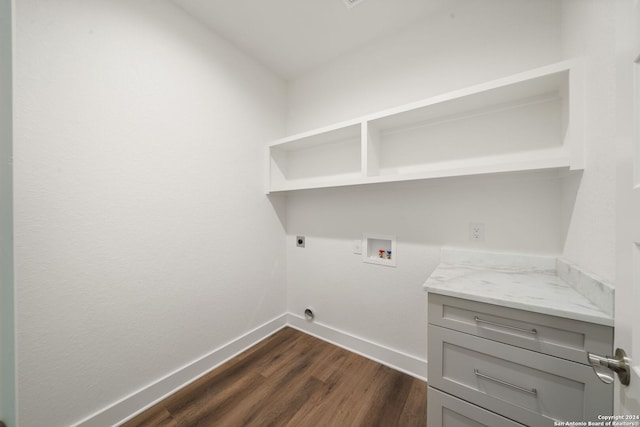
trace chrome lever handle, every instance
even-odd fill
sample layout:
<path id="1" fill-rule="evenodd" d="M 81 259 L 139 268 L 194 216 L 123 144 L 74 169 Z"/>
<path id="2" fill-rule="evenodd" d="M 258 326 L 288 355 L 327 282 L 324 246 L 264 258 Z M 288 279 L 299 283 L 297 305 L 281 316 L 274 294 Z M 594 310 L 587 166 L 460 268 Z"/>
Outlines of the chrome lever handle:
<path id="1" fill-rule="evenodd" d="M 594 371 L 600 380 L 607 384 L 611 384 L 614 380 L 613 371 L 617 374 L 622 385 L 629 385 L 630 381 L 630 373 L 629 360 L 624 350 L 617 348 L 614 357 L 608 356 L 603 357 L 592 353 L 588 353 L 588 358 L 589 364 L 593 367 Z"/>
<path id="2" fill-rule="evenodd" d="M 482 373 L 477 369 L 474 368 L 474 374 L 478 377 L 482 378 L 504 385 L 521 391 L 535 396 L 538 393 L 536 388 L 530 388 L 530 389 L 519 386 L 499 379 Z"/>
<path id="3" fill-rule="evenodd" d="M 512 326 L 494 322 L 482 319 L 475 315 L 474 319 L 476 323 L 485 324 L 498 327 L 517 331 L 535 335 L 538 333 L 537 329 L 526 329 Z"/>

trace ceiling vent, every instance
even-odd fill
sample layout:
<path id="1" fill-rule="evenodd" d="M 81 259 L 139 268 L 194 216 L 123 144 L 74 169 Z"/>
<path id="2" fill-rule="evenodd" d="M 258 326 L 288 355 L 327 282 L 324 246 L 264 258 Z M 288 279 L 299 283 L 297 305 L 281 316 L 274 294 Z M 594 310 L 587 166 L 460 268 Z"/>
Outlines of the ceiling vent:
<path id="1" fill-rule="evenodd" d="M 363 2 L 365 0 L 343 0 L 343 2 L 348 9 L 349 9 Z"/>

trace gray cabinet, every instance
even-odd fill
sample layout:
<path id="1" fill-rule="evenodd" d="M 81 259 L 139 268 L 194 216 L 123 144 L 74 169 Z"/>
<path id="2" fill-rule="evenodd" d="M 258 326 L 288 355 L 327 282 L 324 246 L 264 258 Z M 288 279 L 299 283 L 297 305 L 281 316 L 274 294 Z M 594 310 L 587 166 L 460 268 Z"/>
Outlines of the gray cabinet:
<path id="1" fill-rule="evenodd" d="M 458 427 L 522 427 L 523 425 L 469 403 L 463 400 L 442 392 L 430 387 L 428 390 L 428 426 L 435 426 Z"/>
<path id="2" fill-rule="evenodd" d="M 600 382 L 588 364 L 587 353 L 611 354 L 614 330 L 608 327 L 434 294 L 429 294 L 428 359 L 428 381 L 431 395 L 444 394 L 518 423 L 530 426 L 550 426 L 555 421 L 598 421 L 598 415 L 612 414 L 613 387 Z M 429 402 L 429 427 L 443 426 L 441 405 L 447 407 L 455 401 L 436 398 L 438 402 Z M 453 425 L 476 425 L 460 423 Z M 434 414 L 432 404 L 437 408 Z"/>

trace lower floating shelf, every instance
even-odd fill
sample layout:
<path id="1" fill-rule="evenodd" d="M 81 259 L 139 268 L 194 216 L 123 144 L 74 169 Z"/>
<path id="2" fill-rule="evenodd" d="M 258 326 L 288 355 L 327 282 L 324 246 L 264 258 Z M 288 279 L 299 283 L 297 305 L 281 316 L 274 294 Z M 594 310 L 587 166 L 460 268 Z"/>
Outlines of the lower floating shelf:
<path id="1" fill-rule="evenodd" d="M 349 175 L 324 177 L 315 179 L 304 179 L 281 181 L 280 183 L 271 185 L 268 192 L 278 192 L 311 189 L 336 187 L 430 179 L 516 172 L 525 172 L 541 170 L 551 170 L 572 169 L 572 163 L 570 157 L 560 150 L 549 150 L 533 151 L 515 155 L 487 157 L 480 158 L 402 167 L 395 169 L 381 169 L 373 176 L 363 176 Z"/>

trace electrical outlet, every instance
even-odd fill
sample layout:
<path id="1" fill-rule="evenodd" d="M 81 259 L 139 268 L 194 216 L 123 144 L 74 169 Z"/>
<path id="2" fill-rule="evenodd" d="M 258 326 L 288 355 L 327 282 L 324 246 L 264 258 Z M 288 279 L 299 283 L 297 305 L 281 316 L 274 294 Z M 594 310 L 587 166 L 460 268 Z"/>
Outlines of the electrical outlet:
<path id="1" fill-rule="evenodd" d="M 470 223 L 469 226 L 469 240 L 474 241 L 484 241 L 485 235 L 484 224 L 482 223 Z"/>
<path id="2" fill-rule="evenodd" d="M 305 248 L 305 237 L 303 236 L 297 236 L 296 239 L 296 246 L 301 248 Z"/>

